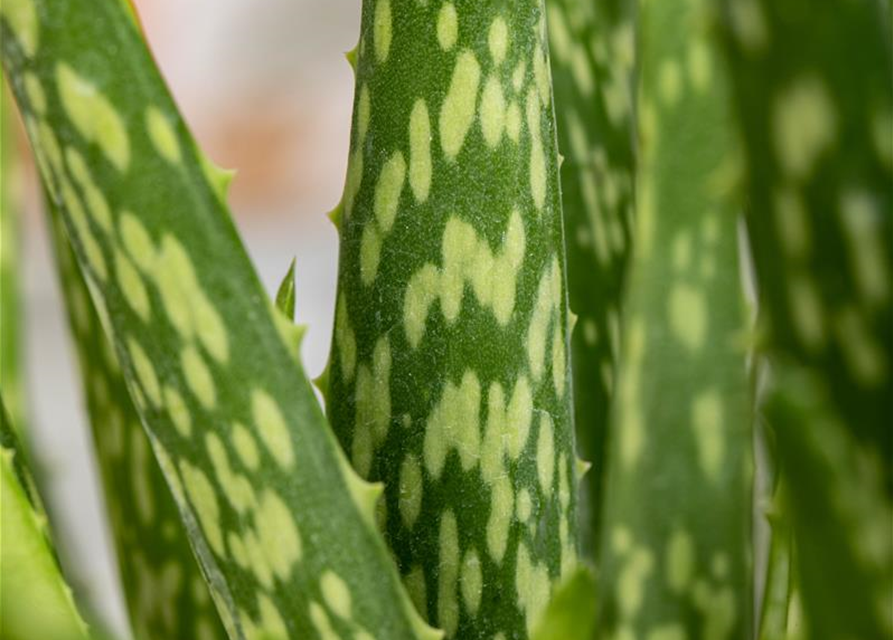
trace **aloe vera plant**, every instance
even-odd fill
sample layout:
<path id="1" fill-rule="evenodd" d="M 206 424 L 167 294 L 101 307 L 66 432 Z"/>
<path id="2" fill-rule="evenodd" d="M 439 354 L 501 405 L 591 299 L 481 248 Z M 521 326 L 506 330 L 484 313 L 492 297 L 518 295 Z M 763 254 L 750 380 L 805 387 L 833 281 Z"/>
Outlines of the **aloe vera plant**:
<path id="1" fill-rule="evenodd" d="M 555 135 L 542 2 L 531 0 L 514 4 L 436 2 L 419 5 L 378 0 L 365 2 L 356 65 L 356 95 L 348 177 L 340 212 L 341 250 L 335 332 L 328 396 L 332 425 L 361 476 L 384 481 L 386 501 L 381 505 L 381 523 L 417 607 L 452 638 L 525 637 L 550 596 L 550 584 L 575 562 L 575 469 L 568 372 L 564 263 Z"/>
<path id="2" fill-rule="evenodd" d="M 893 450 L 889 427 L 892 336 L 893 87 L 888 2 L 809 7 L 805 0 L 697 2 L 543 0 L 363 0 L 360 43 L 348 57 L 357 72 L 349 160 L 342 201 L 331 216 L 340 231 L 341 250 L 331 361 L 321 380 L 325 417 L 298 358 L 304 328 L 294 325 L 295 263 L 272 301 L 261 287 L 228 215 L 225 189 L 232 175 L 216 167 L 193 143 L 146 49 L 132 5 L 118 0 L 5 0 L 0 7 L 2 60 L 41 173 L 133 634 L 137 638 L 376 640 L 452 638 L 474 640 L 888 638 L 893 632 Z M 4 411 L 2 426 L 2 638 L 95 639 L 106 634 L 85 626 L 64 580 L 33 484 Z M 774 528 L 766 550 L 751 538 L 755 423 L 766 423 L 773 460 L 771 500 L 756 498 Z M 3 222 L 3 278 L 17 268 Z M 577 452 L 594 464 L 579 498 Z M 4 298 L 2 332 L 11 336 L 13 304 Z M 753 556 L 769 557 L 765 581 L 753 567 Z M 3 395 L 14 390 L 4 365 Z"/>

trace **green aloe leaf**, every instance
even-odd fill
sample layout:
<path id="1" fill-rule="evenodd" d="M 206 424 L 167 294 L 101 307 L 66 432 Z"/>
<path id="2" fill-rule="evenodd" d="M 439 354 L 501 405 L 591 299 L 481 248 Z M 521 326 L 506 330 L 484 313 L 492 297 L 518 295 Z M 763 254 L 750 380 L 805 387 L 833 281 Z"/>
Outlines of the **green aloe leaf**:
<path id="1" fill-rule="evenodd" d="M 356 64 L 357 78 L 348 174 L 340 215 L 341 245 L 338 299 L 328 395 L 332 425 L 361 476 L 385 482 L 386 499 L 378 516 L 415 603 L 427 618 L 458 639 L 527 638 L 556 581 L 574 565 L 576 554 L 576 482 L 567 349 L 567 314 L 558 166 L 542 0 L 476 2 L 365 0 Z"/>
<path id="2" fill-rule="evenodd" d="M 50 218 L 58 270 L 78 359 L 112 533 L 128 610 L 135 637 L 142 639 L 194 638 L 208 640 L 226 637 L 191 549 L 174 500 L 152 452 L 152 448 L 130 396 L 116 356 L 90 300 L 88 289 L 78 269 L 57 211 Z M 186 422 L 190 417 L 185 412 L 178 417 Z"/>
<path id="3" fill-rule="evenodd" d="M 295 315 L 295 260 L 293 259 L 286 275 L 279 286 L 275 300 L 276 307 L 282 312 L 289 321 L 293 322 Z"/>
<path id="4" fill-rule="evenodd" d="M 811 373 L 797 369 L 782 369 L 778 374 L 780 382 L 766 409 L 768 416 L 776 426 L 780 454 L 786 463 L 785 472 L 789 489 L 785 505 L 794 523 L 799 592 L 803 600 L 805 629 L 798 636 L 811 638 L 852 637 L 875 639 L 889 638 L 893 625 L 893 545 L 891 535 L 893 508 L 883 481 L 883 460 L 878 452 L 867 450 L 841 421 L 832 403 L 833 393 Z"/>
<path id="5" fill-rule="evenodd" d="M 634 196 L 633 95 L 635 52 L 635 27 L 632 0 L 547 0 L 547 16 L 560 150 L 564 158 L 561 168 L 562 200 L 566 230 L 569 302 L 577 318 L 571 341 L 575 420 L 579 454 L 593 465 L 586 476 L 580 514 L 585 533 L 581 542 L 588 555 L 598 550 L 604 473 L 608 443 L 608 418 L 612 400 L 620 339 L 623 285 L 631 247 L 630 225 Z"/>
<path id="6" fill-rule="evenodd" d="M 0 618 L 0 636 L 6 640 L 30 640 L 34 638 L 44 638 L 48 640 L 85 640 L 89 637 L 86 626 L 76 608 L 71 592 L 64 579 L 51 542 L 46 518 L 5 407 L 0 398 L 0 519 L 2 523 L 2 541 L 0 545 L 0 608 L 4 614 Z"/>
<path id="7" fill-rule="evenodd" d="M 711 6 L 707 3 L 673 3 L 645 0 L 640 11 L 640 79 L 637 108 L 639 145 L 634 246 L 624 318 L 623 353 L 611 439 L 599 581 L 600 627 L 606 637 L 747 639 L 753 633 L 751 547 L 752 422 L 746 361 L 746 311 L 739 273 L 738 228 L 741 205 L 736 188 L 738 150 L 734 138 L 728 82 L 711 28 Z"/>
<path id="8" fill-rule="evenodd" d="M 890 3 L 865 1 L 829 5 L 792 0 L 781 3 L 758 0 L 729 0 L 724 3 L 725 40 L 735 81 L 736 104 L 743 131 L 749 208 L 747 223 L 752 245 L 766 355 L 781 369 L 770 422 L 779 443 L 779 462 L 791 495 L 785 504 L 791 513 L 798 585 L 806 637 L 889 637 L 893 631 L 889 572 L 893 535 L 889 513 L 893 500 L 893 431 L 889 426 L 893 394 L 893 215 L 893 62 Z M 854 548 L 871 552 L 875 559 L 859 558 L 843 573 L 832 574 L 828 563 L 854 557 Z M 819 433 L 842 448 L 833 458 L 816 439 Z M 853 514 L 873 500 L 875 516 L 860 518 Z M 816 392 L 813 405 L 806 404 L 804 387 Z M 884 530 L 885 544 L 867 544 Z M 811 496 L 803 493 L 810 482 L 818 483 Z M 822 419 L 814 434 L 810 421 Z"/>
<path id="9" fill-rule="evenodd" d="M 46 189 L 57 206 L 99 318 L 113 344 L 128 387 L 159 464 L 172 491 L 224 626 L 232 638 L 353 636 L 396 639 L 438 636 L 415 613 L 374 523 L 374 505 L 380 491 L 356 477 L 331 434 L 301 366 L 288 344 L 295 331 L 268 300 L 236 233 L 223 199 L 228 178 L 199 152 L 186 129 L 149 54 L 128 5 L 112 0 L 6 0 L 2 6 L 3 60 L 35 150 Z"/>

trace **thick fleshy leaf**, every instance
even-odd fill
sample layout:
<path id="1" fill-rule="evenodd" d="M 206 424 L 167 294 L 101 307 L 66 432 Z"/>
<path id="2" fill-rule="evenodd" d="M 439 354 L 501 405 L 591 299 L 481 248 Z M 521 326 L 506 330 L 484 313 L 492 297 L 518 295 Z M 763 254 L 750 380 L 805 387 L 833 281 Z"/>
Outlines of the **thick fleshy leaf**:
<path id="1" fill-rule="evenodd" d="M 605 637 L 640 637 L 750 639 L 753 629 L 751 547 L 752 422 L 744 336 L 747 320 L 739 275 L 738 226 L 741 208 L 736 189 L 736 151 L 728 83 L 710 26 L 711 7 L 702 1 L 682 4 L 648 0 L 641 4 L 640 60 L 641 72 L 637 106 L 639 145 L 634 246 L 624 318 L 623 355 L 612 430 L 601 555 L 600 624 Z"/>
<path id="2" fill-rule="evenodd" d="M 2 542 L 0 546 L 0 611 L 0 636 L 6 640 L 30 640 L 44 637 L 48 640 L 75 640 L 88 638 L 87 629 L 76 608 L 69 588 L 65 582 L 51 543 L 45 515 L 5 408 L 0 398 L 0 520 L 2 524 Z"/>
<path id="3" fill-rule="evenodd" d="M 454 638 L 525 638 L 548 601 L 553 582 L 575 563 L 576 488 L 567 349 L 567 316 L 557 154 L 542 0 L 476 2 L 365 0 L 356 64 L 357 79 L 349 167 L 340 218 L 341 248 L 338 297 L 328 399 L 333 426 L 361 476 L 385 482 L 386 500 L 378 516 L 419 610 Z"/>
<path id="4" fill-rule="evenodd" d="M 806 637 L 889 637 L 893 632 L 889 576 L 883 589 L 879 579 L 893 554 L 893 520 L 888 516 L 893 500 L 893 330 L 893 101 L 890 3 L 867 0 L 829 4 L 802 1 L 727 0 L 723 22 L 743 135 L 749 208 L 747 222 L 752 243 L 766 356 L 796 380 L 787 388 L 786 374 L 777 375 L 774 410 L 769 417 L 779 443 L 779 464 L 791 494 L 785 504 L 793 516 L 793 545 Z M 860 519 L 852 514 L 873 501 L 874 516 Z M 841 574 L 830 568 L 847 558 L 855 561 Z M 804 406 L 804 387 L 817 394 L 812 405 Z M 830 458 L 824 443 L 836 443 L 842 449 Z M 873 554 L 874 560 L 854 556 L 854 548 Z M 884 537 L 884 545 L 866 543 Z"/>
<path id="5" fill-rule="evenodd" d="M 586 476 L 581 504 L 582 545 L 588 556 L 598 549 L 603 484 L 608 440 L 607 430 L 619 347 L 624 277 L 630 253 L 630 227 L 634 194 L 633 95 L 635 52 L 634 0 L 547 0 L 547 16 L 560 150 L 564 160 L 561 167 L 562 204 L 566 229 L 569 305 L 578 318 L 571 337 L 575 422 L 579 454 L 594 465 Z"/>
<path id="6" fill-rule="evenodd" d="M 234 229 L 223 199 L 228 176 L 210 163 L 194 145 L 146 49 L 130 9 L 116 0 L 5 0 L 2 7 L 3 58 L 50 196 L 57 205 L 102 325 L 112 341 L 127 385 L 158 462 L 175 498 L 225 628 L 232 638 L 329 636 L 335 633 L 399 639 L 438 635 L 422 623 L 405 593 L 372 517 L 378 490 L 355 475 L 333 438 L 298 360 L 287 344 L 293 331 L 266 296 Z"/>
<path id="7" fill-rule="evenodd" d="M 579 565 L 555 590 L 554 595 L 545 612 L 536 625 L 533 640 L 592 640 L 596 627 L 596 613 L 595 602 L 597 598 L 597 583 L 591 569 L 585 565 Z"/>
<path id="8" fill-rule="evenodd" d="M 129 394 L 115 354 L 90 300 L 89 293 L 77 266 L 57 212 L 50 219 L 59 275 L 78 359 L 86 401 L 125 598 L 135 637 L 143 639 L 196 638 L 203 640 L 224 638 L 225 634 L 191 549 L 174 500 L 152 452 L 151 446 Z"/>

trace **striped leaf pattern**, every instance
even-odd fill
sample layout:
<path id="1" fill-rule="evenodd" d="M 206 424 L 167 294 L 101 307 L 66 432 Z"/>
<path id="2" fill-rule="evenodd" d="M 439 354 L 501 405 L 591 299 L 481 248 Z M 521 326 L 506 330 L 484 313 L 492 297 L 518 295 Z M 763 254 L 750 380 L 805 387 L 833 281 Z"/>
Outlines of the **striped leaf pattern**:
<path id="1" fill-rule="evenodd" d="M 290 345 L 295 330 L 268 300 L 235 232 L 224 201 L 226 176 L 197 151 L 146 49 L 129 6 L 116 0 L 7 0 L 2 5 L 3 64 L 11 80 L 48 193 L 60 211 L 66 233 L 106 334 L 111 338 L 125 380 L 162 472 L 175 498 L 219 614 L 230 638 L 413 638 L 438 636 L 415 614 L 372 518 L 379 490 L 358 478 L 341 453 Z"/>
<path id="2" fill-rule="evenodd" d="M 717 59 L 717 45 L 709 29 L 711 8 L 705 1 L 680 4 L 644 0 L 640 15 L 641 72 L 637 106 L 639 147 L 634 247 L 624 318 L 623 355 L 612 431 L 601 556 L 600 625 L 604 637 L 731 640 L 752 637 L 750 537 L 752 467 L 749 386 L 745 362 L 745 310 L 739 277 L 738 228 L 740 205 L 736 192 L 736 148 L 732 130 L 727 77 Z"/>
<path id="3" fill-rule="evenodd" d="M 333 427 L 362 477 L 385 481 L 385 498 L 377 515 L 415 602 L 426 617 L 457 639 L 526 638 L 548 600 L 553 582 L 575 561 L 575 465 L 568 376 L 567 317 L 555 130 L 542 2 L 366 0 L 363 4 L 362 28 L 356 59 L 357 82 L 348 174 L 340 212 L 341 246 L 338 295 L 328 397 Z"/>
<path id="4" fill-rule="evenodd" d="M 564 159 L 561 168 L 562 201 L 566 230 L 569 302 L 578 319 L 571 338 L 575 422 L 579 454 L 593 464 L 586 476 L 581 508 L 582 544 L 588 556 L 598 549 L 603 482 L 608 442 L 608 419 L 613 393 L 620 338 L 624 275 L 629 260 L 634 186 L 633 93 L 635 53 L 635 26 L 632 0 L 547 0 L 547 17 L 560 151 Z"/>

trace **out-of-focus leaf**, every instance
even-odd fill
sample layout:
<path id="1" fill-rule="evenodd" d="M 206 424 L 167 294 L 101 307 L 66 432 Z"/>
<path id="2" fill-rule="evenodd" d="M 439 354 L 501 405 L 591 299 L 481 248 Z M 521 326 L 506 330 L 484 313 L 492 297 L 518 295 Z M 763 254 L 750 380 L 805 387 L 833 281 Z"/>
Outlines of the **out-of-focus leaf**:
<path id="1" fill-rule="evenodd" d="M 612 427 L 599 579 L 600 632 L 606 637 L 751 639 L 753 630 L 751 546 L 752 422 L 746 361 L 746 314 L 739 272 L 738 227 L 742 205 L 736 191 L 737 146 L 734 138 L 728 82 L 711 29 L 711 6 L 707 3 L 674 3 L 646 0 L 640 8 L 640 80 L 637 109 L 639 145 L 634 246 L 624 317 L 623 352 Z"/>
<path id="2" fill-rule="evenodd" d="M 588 556 L 597 551 L 608 444 L 608 417 L 612 400 L 620 340 L 623 285 L 630 251 L 634 180 L 633 93 L 635 58 L 634 0 L 547 0 L 547 16 L 556 110 L 559 148 L 564 160 L 561 169 L 562 203 L 564 212 L 570 309 L 578 316 L 571 338 L 575 423 L 579 455 L 594 465 L 586 476 L 581 502 L 582 546 Z"/>
<path id="3" fill-rule="evenodd" d="M 893 60 L 890 3 L 864 0 L 842 3 L 814 3 L 803 0 L 725 0 L 723 25 L 745 153 L 748 232 L 751 238 L 766 356 L 796 373 L 776 375 L 775 408 L 768 415 L 779 443 L 779 462 L 790 493 L 784 504 L 793 516 L 793 543 L 805 638 L 850 637 L 879 638 L 893 636 L 893 581 L 888 577 L 893 549 L 893 428 L 893 223 Z M 868 518 L 865 506 L 871 502 L 874 515 Z M 806 390 L 817 395 L 807 404 Z M 800 609 L 791 603 L 792 619 Z M 834 442 L 840 451 L 825 450 Z"/>
<path id="4" fill-rule="evenodd" d="M 596 627 L 596 618 L 597 582 L 592 570 L 585 565 L 579 565 L 555 590 L 553 597 L 546 610 L 535 627 L 532 640 L 592 640 Z"/>
<path id="5" fill-rule="evenodd" d="M 3 61 L 25 122 L 47 191 L 57 206 L 101 323 L 113 343 L 126 382 L 158 462 L 173 493 L 225 628 L 232 638 L 370 635 L 380 640 L 438 636 L 415 613 L 374 523 L 374 506 L 380 490 L 356 477 L 333 438 L 298 360 L 288 346 L 293 330 L 266 297 L 223 203 L 228 175 L 215 167 L 196 149 L 145 46 L 129 8 L 116 0 L 4 0 L 1 14 Z"/>
<path id="6" fill-rule="evenodd" d="M 113 350 L 103 330 L 65 234 L 57 211 L 49 220 L 55 247 L 58 270 L 78 359 L 85 396 L 124 593 L 135 637 L 142 639 L 194 638 L 208 640 L 226 637 L 210 598 L 209 590 L 201 575 L 171 493 L 154 457 L 149 440 L 141 425 Z"/>
<path id="7" fill-rule="evenodd" d="M 338 298 L 327 404 L 334 428 L 360 475 L 385 482 L 386 499 L 379 518 L 419 610 L 454 639 L 527 638 L 555 583 L 576 560 L 576 470 L 572 427 L 562 226 L 555 127 L 542 0 L 464 2 L 365 0 L 356 67 L 355 109 L 348 172 L 340 219 L 341 243 Z"/>
<path id="8" fill-rule="evenodd" d="M 0 398 L 0 520 L 2 527 L 0 539 L 0 636 L 6 640 L 75 640 L 88 638 L 87 628 L 77 611 L 70 590 L 65 582 L 50 541 L 46 518 L 25 463 L 12 426 Z"/>

